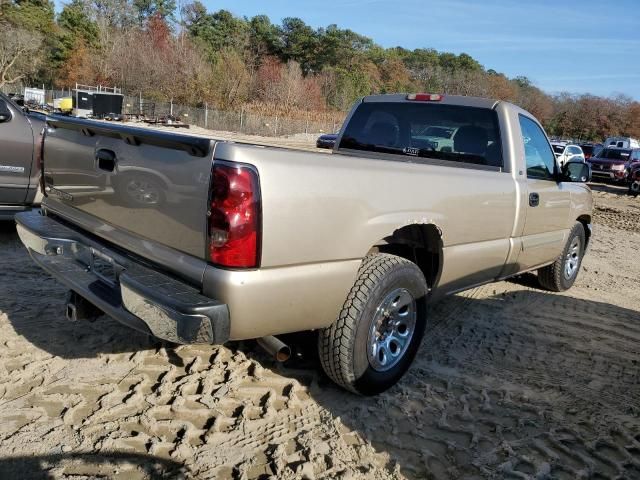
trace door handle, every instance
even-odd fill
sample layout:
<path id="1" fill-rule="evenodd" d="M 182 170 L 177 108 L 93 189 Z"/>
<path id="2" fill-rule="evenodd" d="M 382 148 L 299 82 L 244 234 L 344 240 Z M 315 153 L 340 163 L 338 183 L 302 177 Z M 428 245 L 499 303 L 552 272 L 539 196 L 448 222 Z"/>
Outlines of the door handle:
<path id="1" fill-rule="evenodd" d="M 539 194 L 534 192 L 529 194 L 529 205 L 532 207 L 537 207 L 539 204 L 540 199 Z"/>
<path id="2" fill-rule="evenodd" d="M 116 157 L 115 153 L 111 150 L 105 149 L 100 149 L 96 151 L 95 156 L 98 169 L 103 170 L 108 172 L 112 172 L 115 170 L 116 162 Z"/>

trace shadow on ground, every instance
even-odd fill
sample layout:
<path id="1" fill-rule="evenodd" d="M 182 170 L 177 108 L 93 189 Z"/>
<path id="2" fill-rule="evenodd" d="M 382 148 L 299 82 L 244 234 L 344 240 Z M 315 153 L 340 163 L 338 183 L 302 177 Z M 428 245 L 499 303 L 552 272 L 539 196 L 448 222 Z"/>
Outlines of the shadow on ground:
<path id="1" fill-rule="evenodd" d="M 0 222 L 0 251 L 3 259 L 0 274 L 0 313 L 6 313 L 16 333 L 26 338 L 35 345 L 63 358 L 92 358 L 101 353 L 122 353 L 161 348 L 167 344 L 159 340 L 125 327 L 114 320 L 105 316 L 93 323 L 85 322 L 70 323 L 65 316 L 65 300 L 67 289 L 41 269 L 33 262 L 19 239 L 13 222 Z M 69 341 L 74 343 L 74 348 L 69 348 Z"/>
<path id="2" fill-rule="evenodd" d="M 355 473 L 364 478 L 377 475 L 376 463 L 382 461 L 384 470 L 415 478 L 640 478 L 640 363 L 636 352 L 640 339 L 640 316 L 636 311 L 603 303 L 534 290 L 535 276 L 526 274 L 513 282 L 501 282 L 446 299 L 430 309 L 427 335 L 412 368 L 398 385 L 378 397 L 361 398 L 338 389 L 319 372 L 314 334 L 287 336 L 298 355 L 285 365 L 276 363 L 250 342 L 226 350 L 225 358 L 230 366 L 236 357 L 246 357 L 264 367 L 271 377 L 295 379 L 304 388 L 320 418 L 313 424 L 305 407 L 274 407 L 280 396 L 269 383 L 257 396 L 264 375 L 253 374 L 252 378 L 236 380 L 245 362 L 241 360 L 221 377 L 224 382 L 237 382 L 232 392 L 239 403 L 225 417 L 231 429 L 214 449 L 257 449 L 252 471 L 264 472 L 247 478 L 265 478 L 285 472 L 293 476 L 303 461 L 278 450 L 278 437 L 269 433 L 298 423 L 299 434 L 314 436 L 321 427 L 333 432 L 328 453 L 314 455 L 315 442 L 294 437 L 293 448 L 336 477 L 337 437 L 356 452 L 351 459 Z M 104 317 L 94 324 L 71 324 L 64 320 L 60 297 L 64 288 L 42 274 L 24 254 L 14 254 L 0 277 L 0 307 L 16 333 L 37 347 L 62 358 L 91 358 L 101 353 L 152 351 L 162 344 Z M 111 466 L 123 462 L 133 463 L 150 478 L 156 478 L 155 464 L 163 470 L 179 469 L 179 464 L 144 455 L 118 454 L 113 458 L 94 453 L 5 459 L 0 461 L 0 478 L 17 478 L 12 472 L 47 475 L 49 463 L 73 465 L 75 460 Z M 178 399 L 196 368 L 197 347 L 182 347 L 176 351 L 168 348 L 166 369 L 176 371 L 174 385 Z M 208 418 L 189 420 L 203 426 L 202 442 L 187 461 L 198 461 L 215 452 L 205 450 L 207 429 L 215 429 L 221 407 L 211 408 Z M 0 229 L 0 249 L 8 251 L 19 248 L 15 232 L 3 225 Z M 151 392 L 169 389 L 170 380 L 161 373 Z M 206 358 L 216 360 L 220 347 L 206 347 Z M 226 390 L 219 383 L 214 394 L 223 403 Z M 243 478 L 242 470 L 235 467 L 228 478 Z M 204 387 L 199 383 L 188 396 L 200 395 Z M 249 446 L 264 436 L 265 445 Z M 264 414 L 270 405 L 275 413 L 270 417 Z M 255 420 L 250 411 L 262 412 Z M 267 462 L 257 470 L 255 462 Z"/>
<path id="3" fill-rule="evenodd" d="M 4 479 L 43 480 L 74 477 L 76 473 L 84 478 L 132 478 L 127 475 L 127 470 L 137 478 L 141 472 L 149 480 L 189 478 L 189 470 L 177 462 L 148 455 L 143 455 L 125 452 L 110 452 L 105 454 L 85 453 L 64 453 L 36 456 L 32 456 L 0 458 L 0 478 Z"/>
<path id="4" fill-rule="evenodd" d="M 593 183 L 589 183 L 589 187 L 594 191 L 614 194 L 626 196 L 628 195 L 628 184 L 624 183 L 601 182 L 595 183 L 591 182 Z"/>
<path id="5" fill-rule="evenodd" d="M 513 282 L 526 288 L 507 292 L 498 284 L 485 287 L 487 298 L 460 295 L 444 300 L 432 309 L 426 338 L 411 370 L 396 387 L 376 398 L 358 398 L 340 391 L 327 382 L 312 390 L 314 399 L 352 430 L 358 432 L 378 451 L 390 455 L 389 469 L 397 468 L 408 478 L 547 478 L 574 479 L 586 474 L 586 478 L 640 478 L 640 365 L 636 351 L 640 336 L 640 313 L 608 304 L 528 289 L 536 285 L 536 276 L 531 274 L 519 277 Z"/>

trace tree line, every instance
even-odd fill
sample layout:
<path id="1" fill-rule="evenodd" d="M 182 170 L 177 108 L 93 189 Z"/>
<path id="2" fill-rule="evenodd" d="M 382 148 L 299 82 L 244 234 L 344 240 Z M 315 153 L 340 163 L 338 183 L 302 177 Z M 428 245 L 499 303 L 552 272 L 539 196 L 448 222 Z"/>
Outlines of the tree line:
<path id="1" fill-rule="evenodd" d="M 625 96 L 601 97 L 588 94 L 547 94 L 525 77 L 510 78 L 483 65 L 466 53 L 456 54 L 425 48 L 410 50 L 401 47 L 383 48 L 367 37 L 335 25 L 314 29 L 299 18 L 285 18 L 277 25 L 264 15 L 240 18 L 225 10 L 209 12 L 200 1 L 168 0 L 70 0 L 57 15 L 50 0 L 0 0 L 0 85 L 44 85 L 66 89 L 76 83 L 117 85 L 129 94 L 194 106 L 208 105 L 222 110 L 243 108 L 266 113 L 293 114 L 297 112 L 346 111 L 357 98 L 368 94 L 420 91 L 482 96 L 506 100 L 521 106 L 541 120 L 551 135 L 589 140 L 600 140 L 609 135 L 627 135 L 640 137 L 640 103 Z"/>

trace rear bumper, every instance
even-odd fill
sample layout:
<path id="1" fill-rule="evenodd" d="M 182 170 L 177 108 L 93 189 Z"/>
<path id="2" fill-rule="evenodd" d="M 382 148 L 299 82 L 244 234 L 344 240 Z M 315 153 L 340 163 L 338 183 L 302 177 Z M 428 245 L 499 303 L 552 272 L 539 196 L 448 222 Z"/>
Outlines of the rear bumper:
<path id="1" fill-rule="evenodd" d="M 4 205 L 0 205 L 0 221 L 7 220 L 13 220 L 16 214 L 27 211 L 31 210 L 32 206 L 22 206 Z"/>
<path id="2" fill-rule="evenodd" d="M 230 322 L 228 305 L 200 294 L 196 288 L 121 254 L 104 243 L 67 226 L 54 218 L 42 216 L 38 211 L 16 214 L 17 229 L 21 240 L 37 264 L 72 290 L 118 321 L 134 329 L 175 343 L 198 343 L 221 344 L 229 339 Z M 95 267 L 95 258 L 100 260 L 102 267 Z M 106 264 L 108 275 L 103 271 Z"/>

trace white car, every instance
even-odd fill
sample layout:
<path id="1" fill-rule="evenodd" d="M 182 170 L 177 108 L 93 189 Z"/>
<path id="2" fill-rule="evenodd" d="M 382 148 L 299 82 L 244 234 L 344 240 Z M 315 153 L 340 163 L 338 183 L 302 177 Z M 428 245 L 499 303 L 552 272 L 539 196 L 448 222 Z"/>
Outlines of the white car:
<path id="1" fill-rule="evenodd" d="M 564 166 L 567 162 L 572 161 L 580 161 L 585 162 L 585 156 L 583 150 L 579 146 L 562 142 L 552 142 L 552 146 L 557 160 L 560 166 Z"/>

